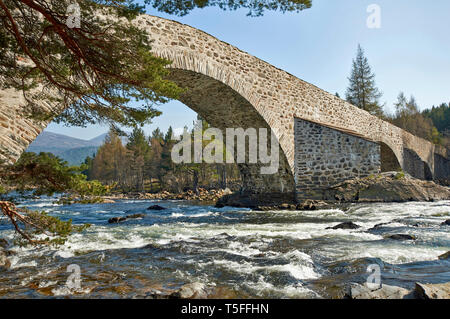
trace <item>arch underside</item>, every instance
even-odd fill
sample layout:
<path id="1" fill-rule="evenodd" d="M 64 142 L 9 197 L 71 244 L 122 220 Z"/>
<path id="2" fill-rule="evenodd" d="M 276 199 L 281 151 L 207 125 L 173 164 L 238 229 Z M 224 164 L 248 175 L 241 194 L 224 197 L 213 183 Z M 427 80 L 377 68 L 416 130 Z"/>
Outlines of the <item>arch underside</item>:
<path id="1" fill-rule="evenodd" d="M 221 82 L 210 77 L 196 72 L 179 69 L 171 69 L 168 79 L 174 82 L 178 85 L 186 90 L 180 97 L 179 101 L 192 109 L 208 122 L 212 127 L 219 128 L 223 133 L 225 139 L 225 132 L 226 128 L 242 128 L 245 130 L 249 128 L 254 128 L 258 131 L 261 128 L 267 128 L 269 133 L 271 128 L 261 115 L 253 106 L 253 105 L 233 89 Z M 295 188 L 294 178 L 286 157 L 280 145 L 280 165 L 277 173 L 269 175 L 261 174 L 261 167 L 268 164 L 238 164 L 240 170 L 243 178 L 243 186 L 241 194 L 261 194 L 260 199 L 267 199 L 267 201 L 273 203 L 277 198 L 281 202 L 288 202 L 294 200 Z M 248 158 L 248 145 L 246 145 L 246 158 Z"/>
<path id="2" fill-rule="evenodd" d="M 381 171 L 383 172 L 398 171 L 402 168 L 401 167 L 400 163 L 396 155 L 390 147 L 386 144 L 382 142 L 380 142 L 381 164 Z"/>
<path id="3" fill-rule="evenodd" d="M 408 148 L 404 148 L 403 153 L 403 157 L 404 165 L 403 170 L 410 174 L 412 176 L 419 179 L 426 180 L 433 180 L 433 175 L 430 166 L 427 162 L 422 160 L 416 152 Z"/>

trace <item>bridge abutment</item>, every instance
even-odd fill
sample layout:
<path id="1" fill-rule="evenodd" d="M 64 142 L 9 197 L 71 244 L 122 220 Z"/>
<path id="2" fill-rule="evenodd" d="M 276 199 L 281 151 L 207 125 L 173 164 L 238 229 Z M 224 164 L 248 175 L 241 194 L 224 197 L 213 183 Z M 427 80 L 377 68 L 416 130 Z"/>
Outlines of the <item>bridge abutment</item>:
<path id="1" fill-rule="evenodd" d="M 360 177 L 366 177 L 372 174 L 378 174 L 381 170 L 380 144 L 324 126 L 311 122 L 296 118 L 295 121 L 295 175 L 297 198 L 298 200 L 307 199 L 322 199 L 322 193 L 324 189 L 349 179 Z"/>

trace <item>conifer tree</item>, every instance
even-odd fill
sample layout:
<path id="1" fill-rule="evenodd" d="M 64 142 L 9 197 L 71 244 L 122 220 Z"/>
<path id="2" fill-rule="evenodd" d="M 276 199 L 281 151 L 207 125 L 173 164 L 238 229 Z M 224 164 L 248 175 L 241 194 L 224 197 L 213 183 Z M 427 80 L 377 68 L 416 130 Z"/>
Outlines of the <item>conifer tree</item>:
<path id="1" fill-rule="evenodd" d="M 362 47 L 358 45 L 357 55 L 353 62 L 351 74 L 348 80 L 350 82 L 346 92 L 346 100 L 350 103 L 362 109 L 367 111 L 373 115 L 379 116 L 383 116 L 383 109 L 379 102 L 382 95 L 381 91 L 376 87 L 375 80 L 375 75 L 372 71 L 367 58 L 364 54 Z"/>

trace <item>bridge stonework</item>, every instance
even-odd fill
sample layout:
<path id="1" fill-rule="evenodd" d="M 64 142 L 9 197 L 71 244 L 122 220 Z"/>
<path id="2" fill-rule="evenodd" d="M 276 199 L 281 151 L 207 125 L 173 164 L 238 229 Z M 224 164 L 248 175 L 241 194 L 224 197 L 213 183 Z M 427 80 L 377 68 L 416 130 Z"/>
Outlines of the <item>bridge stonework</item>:
<path id="1" fill-rule="evenodd" d="M 350 135 L 321 125 L 299 119 L 295 119 L 295 179 L 298 199 L 321 199 L 323 189 L 356 177 L 366 177 L 371 175 L 380 173 L 381 168 L 380 145 L 374 142 L 369 141 L 359 137 Z"/>
<path id="2" fill-rule="evenodd" d="M 243 193 L 259 194 L 264 198 L 276 197 L 280 200 L 293 200 L 296 191 L 295 174 L 295 130 L 296 118 L 381 145 L 381 167 L 399 167 L 414 175 L 423 175 L 422 168 L 427 167 L 433 178 L 446 178 L 438 175 L 448 174 L 448 150 L 436 146 L 370 114 L 308 83 L 202 31 L 174 21 L 152 16 L 142 15 L 135 20 L 136 25 L 148 32 L 153 41 L 152 48 L 154 54 L 172 61 L 170 79 L 188 89 L 179 100 L 197 112 L 213 126 L 220 128 L 269 128 L 273 130 L 280 144 L 280 169 L 276 175 L 261 175 L 259 165 L 246 164 L 240 166 L 244 179 Z M 9 90 L 0 92 L 0 159 L 7 163 L 13 163 L 48 123 L 40 123 L 22 118 L 19 114 L 23 104 L 22 94 Z M 52 108 L 52 106 L 42 102 L 42 107 Z"/>

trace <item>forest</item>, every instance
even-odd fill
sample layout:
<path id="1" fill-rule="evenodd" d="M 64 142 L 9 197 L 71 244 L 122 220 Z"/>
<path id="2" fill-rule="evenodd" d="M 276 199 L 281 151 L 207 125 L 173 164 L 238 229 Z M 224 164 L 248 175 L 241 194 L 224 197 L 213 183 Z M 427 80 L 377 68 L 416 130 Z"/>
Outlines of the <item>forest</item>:
<path id="1" fill-rule="evenodd" d="M 97 180 L 107 185 L 116 185 L 115 189 L 124 192 L 146 192 L 153 193 L 163 191 L 178 193 L 188 190 L 198 192 L 198 188 L 211 189 L 224 189 L 228 188 L 235 189 L 239 188 L 241 178 L 237 164 L 210 164 L 206 163 L 174 164 L 171 158 L 172 148 L 177 142 L 171 126 L 165 134 L 159 128 L 155 129 L 150 136 L 146 136 L 142 128 L 136 128 L 128 136 L 128 143 L 124 145 L 117 131 L 111 129 L 106 138 L 104 143 L 93 157 L 86 158 L 83 172 L 89 180 Z M 205 130 L 210 126 L 202 119 L 202 129 Z M 191 132 L 192 139 L 195 127 Z"/>
<path id="2" fill-rule="evenodd" d="M 237 164 L 174 164 L 171 159 L 172 146 L 177 142 L 173 137 L 174 132 L 171 127 L 164 133 L 158 128 L 154 130 L 150 136 L 146 136 L 142 128 L 136 128 L 128 136 L 128 143 L 124 145 L 118 133 L 111 129 L 104 143 L 92 157 L 86 158 L 83 172 L 90 181 L 97 180 L 106 185 L 116 184 L 115 189 L 122 192 L 128 192 L 153 193 L 163 191 L 178 193 L 188 190 L 196 191 L 200 188 L 211 189 L 221 189 L 230 188 L 237 191 L 241 182 L 240 173 Z M 383 114 L 384 119 L 416 135 L 439 145 L 450 147 L 450 105 L 445 103 L 420 112 L 414 97 L 408 99 L 401 93 L 395 106 L 396 112 L 392 115 Z M 210 126 L 203 120 L 203 126 L 206 130 Z"/>

